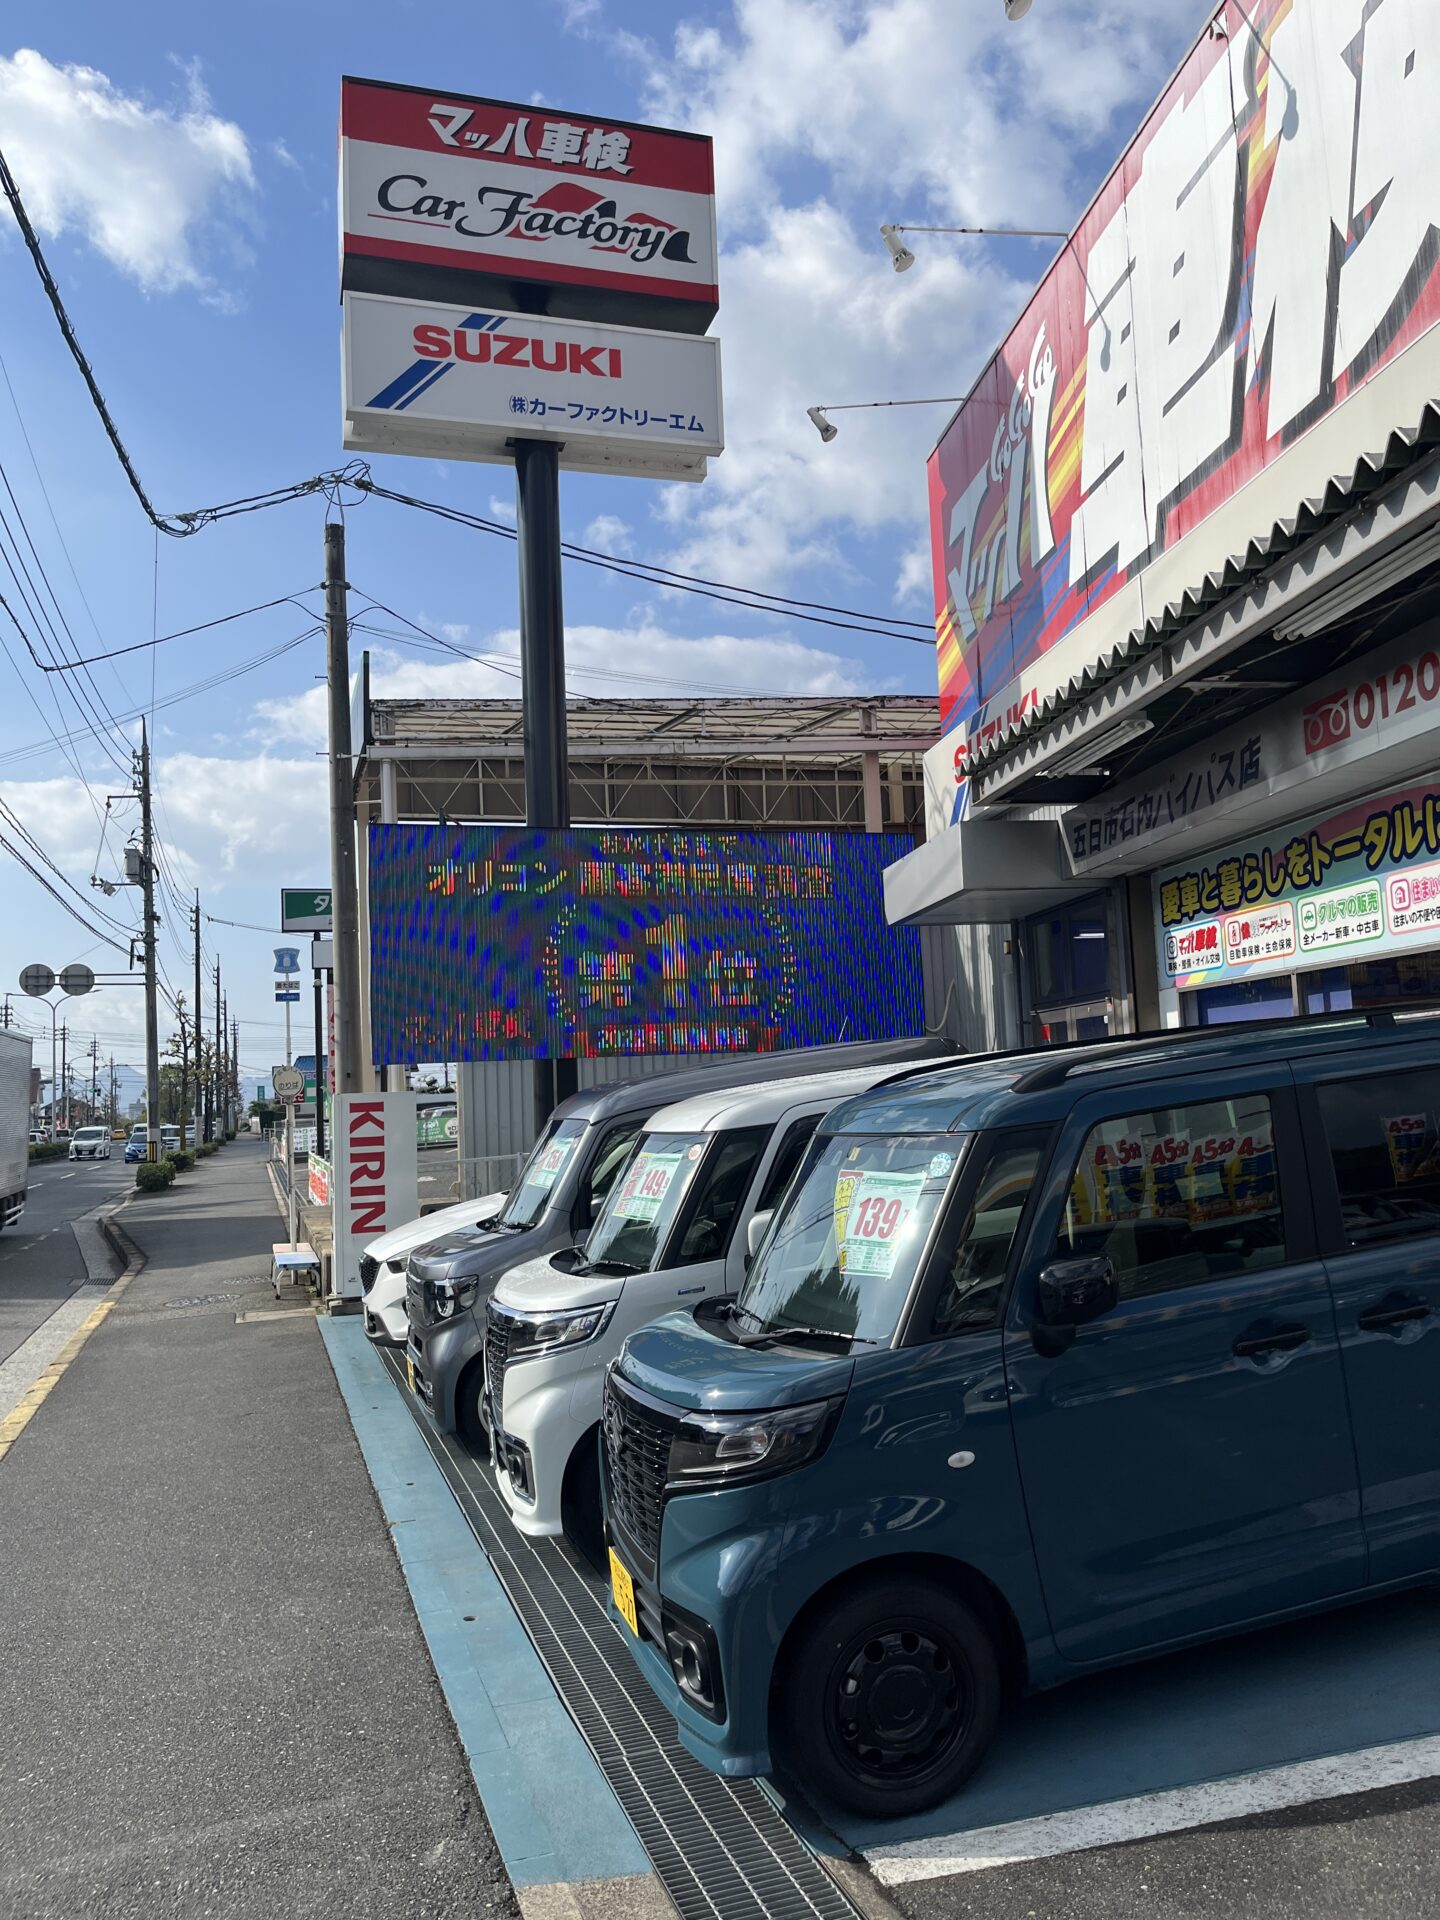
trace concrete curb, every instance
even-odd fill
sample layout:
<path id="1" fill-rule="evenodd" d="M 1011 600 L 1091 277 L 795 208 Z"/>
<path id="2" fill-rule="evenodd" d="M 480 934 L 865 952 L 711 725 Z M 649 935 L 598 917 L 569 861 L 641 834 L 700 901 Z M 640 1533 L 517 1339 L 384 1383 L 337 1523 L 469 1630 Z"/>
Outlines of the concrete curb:
<path id="1" fill-rule="evenodd" d="M 100 1230 L 124 1264 L 124 1270 L 78 1328 L 56 1359 L 43 1370 L 17 1406 L 0 1423 L 0 1461 L 4 1458 L 92 1334 L 114 1310 L 126 1290 L 147 1264 L 147 1255 L 116 1222 L 116 1215 L 131 1202 L 132 1195 L 99 1219 Z"/>

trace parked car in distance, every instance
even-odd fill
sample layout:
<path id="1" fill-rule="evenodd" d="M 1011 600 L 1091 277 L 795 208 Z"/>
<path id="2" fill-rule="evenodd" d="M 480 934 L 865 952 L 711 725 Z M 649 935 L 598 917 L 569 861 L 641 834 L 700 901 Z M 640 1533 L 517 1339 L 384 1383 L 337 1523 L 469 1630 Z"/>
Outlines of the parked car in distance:
<path id="1" fill-rule="evenodd" d="M 161 1123 L 159 1145 L 162 1158 L 172 1152 L 181 1150 L 182 1140 L 180 1126 L 172 1123 Z"/>
<path id="2" fill-rule="evenodd" d="M 570 1097 L 556 1108 L 499 1212 L 481 1225 L 410 1253 L 407 1266 L 407 1381 L 440 1431 L 458 1431 L 470 1447 L 483 1453 L 488 1445 L 483 1411 L 485 1302 L 501 1272 L 522 1260 L 573 1244 L 593 1226 L 610 1185 L 650 1114 L 691 1093 L 813 1071 L 883 1064 L 897 1068 L 942 1053 L 937 1041 L 903 1040 L 757 1055 L 726 1055 L 689 1069 L 597 1086 Z"/>
<path id="3" fill-rule="evenodd" d="M 475 1230 L 494 1218 L 506 1200 L 506 1193 L 497 1192 L 432 1211 L 366 1244 L 359 1265 L 362 1294 L 362 1319 L 367 1336 L 378 1344 L 404 1346 L 408 1331 L 406 1303 L 406 1264 L 410 1253 L 456 1233 Z"/>
<path id="4" fill-rule="evenodd" d="M 708 1090 L 660 1110 L 648 1119 L 582 1247 L 565 1248 L 506 1269 L 487 1307 L 485 1403 L 497 1482 L 517 1528 L 535 1538 L 565 1533 L 594 1559 L 602 1560 L 598 1454 L 604 1371 L 627 1334 L 682 1301 L 735 1295 L 750 1263 L 749 1243 L 785 1191 L 820 1118 L 839 1101 L 894 1077 L 889 1066 Z"/>
<path id="5" fill-rule="evenodd" d="M 42 1145 L 47 1143 L 50 1135 L 43 1129 L 32 1129 L 29 1133 L 29 1145 Z"/>
<path id="6" fill-rule="evenodd" d="M 1034 1687 L 1440 1576 L 1440 1493 L 1433 1412 L 1440 1389 L 1440 1017 L 1399 1009 L 1182 1033 L 976 1061 L 854 1098 L 825 1117 L 731 1313 L 705 1302 L 632 1333 L 606 1381 L 603 1472 L 614 1606 L 639 1664 L 676 1715 L 683 1744 L 722 1774 L 768 1773 L 776 1756 L 820 1798 L 880 1818 L 916 1812 L 952 1794 L 982 1759 L 1009 1691 Z"/>
<path id="7" fill-rule="evenodd" d="M 98 1126 L 83 1126 L 76 1130 L 71 1139 L 67 1158 L 72 1161 L 83 1159 L 109 1159 L 111 1155 L 111 1140 L 109 1128 Z"/>
<path id="8" fill-rule="evenodd" d="M 128 1130 L 123 1127 L 117 1127 L 111 1130 L 111 1136 L 112 1140 L 123 1141 L 128 1138 Z"/>
<path id="9" fill-rule="evenodd" d="M 126 1163 L 142 1162 L 147 1158 L 148 1138 L 147 1127 L 143 1124 L 137 1124 L 132 1129 L 124 1150 L 123 1158 Z"/>

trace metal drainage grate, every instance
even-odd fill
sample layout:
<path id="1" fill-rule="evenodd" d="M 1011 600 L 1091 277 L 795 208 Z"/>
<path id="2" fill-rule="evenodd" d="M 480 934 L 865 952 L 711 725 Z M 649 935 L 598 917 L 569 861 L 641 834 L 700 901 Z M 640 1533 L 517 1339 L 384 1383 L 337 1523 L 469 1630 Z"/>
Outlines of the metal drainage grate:
<path id="1" fill-rule="evenodd" d="M 414 1408 L 396 1357 L 387 1350 L 382 1355 L 419 1428 L 572 1717 L 644 1846 L 666 1891 L 684 1920 L 859 1920 L 857 1909 L 755 1781 L 725 1782 L 682 1749 L 673 1722 L 645 1683 L 607 1614 L 604 1586 L 579 1568 L 558 1542 L 530 1541 L 514 1528 L 489 1472 L 447 1436 L 438 1435 Z"/>

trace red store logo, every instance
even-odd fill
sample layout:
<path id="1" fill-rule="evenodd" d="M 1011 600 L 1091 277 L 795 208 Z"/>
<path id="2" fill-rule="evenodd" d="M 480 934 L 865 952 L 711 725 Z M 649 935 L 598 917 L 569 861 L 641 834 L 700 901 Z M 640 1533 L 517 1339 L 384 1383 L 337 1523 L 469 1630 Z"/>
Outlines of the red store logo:
<path id="1" fill-rule="evenodd" d="M 1308 705 L 1303 711 L 1303 732 L 1305 754 L 1312 755 L 1342 743 L 1351 737 L 1350 693 L 1347 688 Z"/>

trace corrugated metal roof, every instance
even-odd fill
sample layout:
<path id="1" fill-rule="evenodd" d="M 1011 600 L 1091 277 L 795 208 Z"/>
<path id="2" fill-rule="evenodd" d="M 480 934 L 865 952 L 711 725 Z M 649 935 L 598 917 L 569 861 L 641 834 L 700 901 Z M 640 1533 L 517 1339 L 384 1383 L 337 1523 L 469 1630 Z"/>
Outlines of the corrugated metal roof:
<path id="1" fill-rule="evenodd" d="M 975 752 L 970 764 L 972 779 L 994 766 L 1023 742 L 1053 724 L 1152 651 L 1252 583 L 1298 547 L 1353 511 L 1379 488 L 1389 484 L 1440 447 L 1440 401 L 1428 401 L 1416 426 L 1394 430 L 1381 451 L 1361 457 L 1350 473 L 1333 475 L 1320 494 L 1304 499 L 1294 514 L 1274 521 L 1268 534 L 1255 540 L 1194 587 L 1150 617 L 1028 712 L 1022 721 L 986 749 Z"/>

